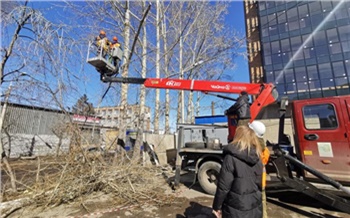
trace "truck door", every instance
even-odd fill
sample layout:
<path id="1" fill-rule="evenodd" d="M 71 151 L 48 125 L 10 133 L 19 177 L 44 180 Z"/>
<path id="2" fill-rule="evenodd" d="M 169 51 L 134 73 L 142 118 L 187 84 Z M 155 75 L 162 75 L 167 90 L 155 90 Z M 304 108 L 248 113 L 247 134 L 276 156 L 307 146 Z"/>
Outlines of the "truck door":
<path id="1" fill-rule="evenodd" d="M 349 139 L 350 135 L 349 128 L 350 123 L 349 119 L 350 103 L 350 97 L 333 97 L 331 98 L 314 99 L 302 100 L 293 102 L 293 116 L 294 130 L 296 134 L 296 139 L 299 146 L 296 150 L 298 151 L 301 158 L 304 163 L 310 166 L 334 179 L 342 181 L 350 181 L 350 154 Z M 310 174 L 306 174 L 306 177 L 310 177 Z"/>

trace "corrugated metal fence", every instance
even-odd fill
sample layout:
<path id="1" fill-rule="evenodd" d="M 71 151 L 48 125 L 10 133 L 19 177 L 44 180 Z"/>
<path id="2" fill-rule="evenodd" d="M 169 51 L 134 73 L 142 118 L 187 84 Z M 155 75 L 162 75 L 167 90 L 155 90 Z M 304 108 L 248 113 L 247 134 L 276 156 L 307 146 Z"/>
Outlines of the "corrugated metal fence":
<path id="1" fill-rule="evenodd" d="M 61 122 L 64 121 L 68 121 L 69 117 L 62 113 L 55 111 L 51 111 L 37 110 L 32 108 L 20 107 L 13 106 L 9 105 L 7 108 L 3 127 L 8 129 L 6 130 L 11 134 L 20 134 L 43 135 L 53 135 L 53 128 Z"/>

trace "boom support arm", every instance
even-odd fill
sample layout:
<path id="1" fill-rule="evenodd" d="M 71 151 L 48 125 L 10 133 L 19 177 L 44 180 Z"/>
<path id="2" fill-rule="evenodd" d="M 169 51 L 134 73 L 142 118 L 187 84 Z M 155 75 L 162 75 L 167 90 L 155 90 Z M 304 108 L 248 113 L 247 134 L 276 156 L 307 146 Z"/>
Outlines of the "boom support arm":
<path id="1" fill-rule="evenodd" d="M 250 107 L 251 111 L 251 121 L 255 119 L 263 107 L 275 102 L 278 98 L 278 94 L 273 84 L 254 84 L 246 83 L 230 82 L 220 81 L 198 80 L 184 80 L 180 79 L 158 78 L 122 78 L 102 76 L 102 82 L 116 82 L 125 83 L 142 84 L 146 87 L 153 88 L 181 90 L 196 91 L 206 92 L 229 93 L 233 93 L 238 94 L 245 90 L 249 95 L 257 95 L 257 97 Z"/>

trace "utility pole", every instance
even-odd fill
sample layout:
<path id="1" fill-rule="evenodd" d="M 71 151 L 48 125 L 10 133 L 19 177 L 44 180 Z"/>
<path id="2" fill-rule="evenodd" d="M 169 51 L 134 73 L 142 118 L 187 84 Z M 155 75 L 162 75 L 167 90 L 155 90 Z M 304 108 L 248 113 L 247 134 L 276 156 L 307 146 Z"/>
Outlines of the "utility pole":
<path id="1" fill-rule="evenodd" d="M 215 114 L 215 102 L 213 101 L 211 102 L 211 106 L 212 116 L 216 115 Z"/>

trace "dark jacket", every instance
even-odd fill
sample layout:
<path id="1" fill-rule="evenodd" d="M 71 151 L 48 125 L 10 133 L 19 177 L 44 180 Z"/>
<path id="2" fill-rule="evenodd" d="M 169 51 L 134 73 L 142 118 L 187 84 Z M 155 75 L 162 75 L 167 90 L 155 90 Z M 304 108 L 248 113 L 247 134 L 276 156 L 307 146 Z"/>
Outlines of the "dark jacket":
<path id="1" fill-rule="evenodd" d="M 227 115 L 236 115 L 241 119 L 246 119 L 251 117 L 250 110 L 249 97 L 246 93 L 245 95 L 240 96 L 237 100 L 235 104 L 230 107 L 226 112 Z"/>
<path id="2" fill-rule="evenodd" d="M 253 148 L 250 150 L 249 155 L 247 150 L 239 151 L 236 145 L 230 144 L 224 149 L 225 157 L 221 169 L 216 192 L 213 204 L 213 209 L 216 210 L 222 209 L 222 218 L 229 217 L 246 218 L 258 218 L 262 217 L 262 196 L 261 192 L 262 188 L 262 174 L 263 166 L 260 159 Z"/>

